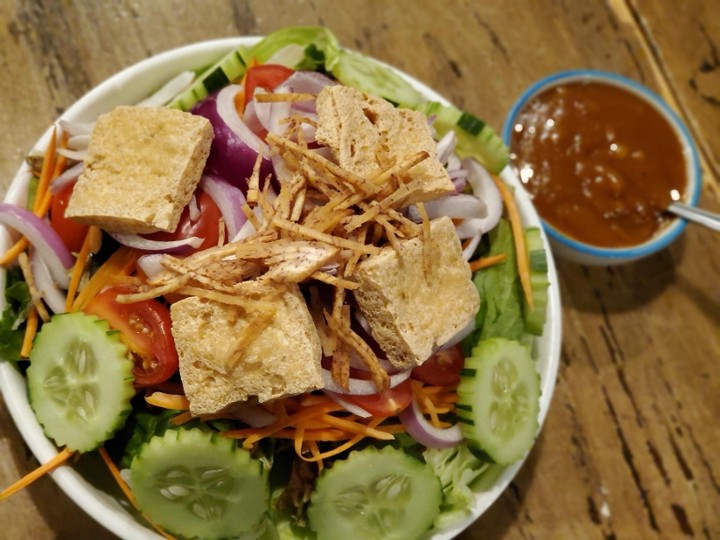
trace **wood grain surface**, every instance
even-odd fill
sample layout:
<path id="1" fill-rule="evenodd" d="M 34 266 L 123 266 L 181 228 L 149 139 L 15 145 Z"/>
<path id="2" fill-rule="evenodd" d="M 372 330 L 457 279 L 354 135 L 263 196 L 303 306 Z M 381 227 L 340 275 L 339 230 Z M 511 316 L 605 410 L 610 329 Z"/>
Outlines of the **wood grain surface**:
<path id="1" fill-rule="evenodd" d="M 34 141 L 59 114 L 92 87 L 128 65 L 172 47 L 218 37 L 264 34 L 290 24 L 324 24 L 335 32 L 342 44 L 379 58 L 411 74 L 499 130 L 512 103 L 532 81 L 555 71 L 573 68 L 603 69 L 626 75 L 659 92 L 679 111 L 694 135 L 703 158 L 705 186 L 700 204 L 710 210 L 720 212 L 720 5 L 717 0 L 659 1 L 418 1 L 192 1 L 0 1 L 0 182 L 3 192 Z M 663 252 L 634 264 L 610 268 L 589 268 L 558 260 L 564 319 L 561 367 L 550 413 L 535 447 L 515 480 L 496 503 L 460 537 L 466 539 L 637 538 L 720 538 L 720 234 L 690 225 L 681 239 Z M 46 477 L 0 505 L 0 538 L 73 539 L 114 537 L 82 512 Z M 37 466 L 0 400 L 0 488 Z"/>

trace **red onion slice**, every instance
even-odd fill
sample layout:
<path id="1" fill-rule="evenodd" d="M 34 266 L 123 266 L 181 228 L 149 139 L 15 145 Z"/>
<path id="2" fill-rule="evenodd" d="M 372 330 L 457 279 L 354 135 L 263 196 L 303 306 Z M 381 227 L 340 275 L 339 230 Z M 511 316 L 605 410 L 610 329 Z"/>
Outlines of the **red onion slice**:
<path id="1" fill-rule="evenodd" d="M 61 128 L 71 136 L 78 135 L 90 135 L 95 125 L 94 122 L 85 123 L 69 121 L 65 119 L 61 119 L 57 122 Z"/>
<path id="2" fill-rule="evenodd" d="M 234 106 L 234 99 L 241 86 L 231 85 L 199 102 L 191 111 L 194 114 L 207 118 L 213 126 L 214 136 L 209 157 L 206 163 L 205 170 L 218 175 L 245 192 L 247 191 L 247 180 L 253 172 L 259 149 L 263 155 L 267 155 L 267 147 L 240 118 Z M 260 176 L 262 181 L 273 173 L 272 164 L 269 158 L 263 158 L 261 167 Z M 219 100 L 222 96 L 222 108 Z"/>
<path id="3" fill-rule="evenodd" d="M 262 428 L 273 424 L 277 419 L 273 414 L 269 412 L 261 406 L 257 405 L 246 405 L 233 411 L 232 416 L 243 422 L 253 428 Z"/>
<path id="4" fill-rule="evenodd" d="M 66 294 L 61 291 L 53 279 L 45 262 L 41 257 L 34 253 L 31 257 L 31 270 L 35 281 L 35 285 L 44 301 L 54 313 L 65 313 Z"/>
<path id="5" fill-rule="evenodd" d="M 77 180 L 84 170 L 84 163 L 81 161 L 66 170 L 52 181 L 50 188 L 51 193 L 56 193 L 60 191 L 70 184 Z"/>
<path id="6" fill-rule="evenodd" d="M 362 418 L 368 418 L 373 415 L 361 407 L 343 398 L 341 394 L 325 389 L 322 391 L 331 399 L 344 408 L 349 412 L 358 416 Z"/>
<path id="7" fill-rule="evenodd" d="M 325 87 L 339 84 L 338 82 L 323 74 L 318 72 L 301 70 L 296 72 L 275 88 L 274 93 L 302 93 L 317 94 Z"/>
<path id="8" fill-rule="evenodd" d="M 430 219 L 434 219 L 443 216 L 448 216 L 452 218 L 459 219 L 482 218 L 486 213 L 486 206 L 480 199 L 473 195 L 459 193 L 450 195 L 434 200 L 425 202 L 425 208 Z"/>
<path id="9" fill-rule="evenodd" d="M 222 179 L 214 175 L 205 174 L 201 180 L 200 184 L 200 188 L 208 194 L 213 200 L 219 209 L 225 222 L 227 229 L 229 238 L 234 238 L 238 233 L 247 220 L 242 208 L 246 203 L 246 199 L 241 190 Z"/>
<path id="10" fill-rule="evenodd" d="M 483 234 L 484 233 L 478 229 L 478 232 L 473 236 L 471 237 L 470 241 L 467 246 L 463 250 L 463 257 L 467 262 L 471 259 L 475 252 L 479 244 Z"/>
<path id="11" fill-rule="evenodd" d="M 56 231 L 45 221 L 37 217 L 34 213 L 15 205 L 7 203 L 0 203 L 0 223 L 16 230 L 28 239 L 36 250 L 38 255 L 44 260 L 53 279 L 60 287 L 67 288 L 69 284 L 69 277 L 66 270 L 73 266 L 75 260 L 64 244 Z"/>
<path id="12" fill-rule="evenodd" d="M 83 161 L 87 154 L 87 149 L 77 150 L 72 150 L 68 148 L 58 148 L 57 153 L 62 155 L 71 160 L 78 161 Z"/>
<path id="13" fill-rule="evenodd" d="M 485 203 L 486 209 L 486 214 L 482 219 L 479 225 L 483 233 L 487 232 L 495 227 L 499 221 L 503 211 L 503 204 L 501 195 L 490 174 L 485 168 L 472 159 L 464 159 L 463 164 L 464 168 L 468 170 L 467 182 L 472 186 L 473 194 Z"/>
<path id="14" fill-rule="evenodd" d="M 455 148 L 457 140 L 457 136 L 454 130 L 450 130 L 437 142 L 437 158 L 443 165 L 447 164 L 449 159 Z"/>
<path id="15" fill-rule="evenodd" d="M 132 248 L 155 253 L 177 253 L 185 251 L 189 248 L 197 249 L 202 243 L 204 239 L 197 237 L 191 237 L 183 239 L 170 241 L 161 241 L 151 240 L 138 235 L 117 233 L 108 231 L 109 235 L 121 244 Z"/>
<path id="16" fill-rule="evenodd" d="M 259 138 L 256 134 L 252 132 L 239 116 L 235 104 L 235 97 L 243 88 L 239 85 L 229 85 L 221 90 L 218 94 L 216 104 L 219 117 L 244 143 L 257 152 L 267 155 L 269 154 L 269 149 L 266 143 Z"/>
<path id="17" fill-rule="evenodd" d="M 153 253 L 140 256 L 138 259 L 137 264 L 144 274 L 149 278 L 153 278 L 162 272 L 164 268 L 161 262 L 164 255 L 163 253 Z"/>
<path id="18" fill-rule="evenodd" d="M 463 438 L 459 425 L 456 424 L 449 428 L 442 429 L 434 426 L 424 417 L 414 396 L 411 405 L 400 413 L 399 418 L 409 434 L 419 443 L 431 448 L 450 448 L 456 446 L 462 442 Z"/>
<path id="19" fill-rule="evenodd" d="M 335 383 L 330 370 L 323 368 L 321 370 L 324 382 L 324 389 L 340 394 L 351 395 L 369 395 L 378 393 L 378 390 L 374 383 L 370 380 L 356 379 L 351 377 L 349 380 L 349 388 L 347 391 Z M 409 378 L 412 370 L 407 368 L 406 370 L 390 375 L 390 388 L 393 388 Z"/>

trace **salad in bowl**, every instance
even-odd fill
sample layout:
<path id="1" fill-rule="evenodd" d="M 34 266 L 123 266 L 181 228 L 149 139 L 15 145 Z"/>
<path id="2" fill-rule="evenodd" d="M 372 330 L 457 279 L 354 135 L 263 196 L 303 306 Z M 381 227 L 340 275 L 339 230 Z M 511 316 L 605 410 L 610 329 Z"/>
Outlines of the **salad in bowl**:
<path id="1" fill-rule="evenodd" d="M 2 391 L 18 427 L 43 466 L 0 494 L 4 498 L 47 471 L 83 509 L 122 538 L 232 538 L 452 538 L 490 506 L 514 475 L 533 444 L 550 402 L 560 352 L 559 298 L 553 261 L 531 203 L 507 168 L 507 149 L 488 126 L 406 75 L 379 62 L 343 48 L 325 27 L 293 27 L 259 38 L 217 40 L 170 51 L 126 69 L 82 98 L 45 134 L 16 177 L 0 210 L 0 222 L 5 226 Z"/>

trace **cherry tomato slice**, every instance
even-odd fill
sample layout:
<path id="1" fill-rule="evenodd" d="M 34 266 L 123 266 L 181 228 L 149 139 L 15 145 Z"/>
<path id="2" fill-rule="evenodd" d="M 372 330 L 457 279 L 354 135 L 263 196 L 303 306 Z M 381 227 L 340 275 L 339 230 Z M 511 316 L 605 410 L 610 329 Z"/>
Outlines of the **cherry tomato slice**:
<path id="1" fill-rule="evenodd" d="M 196 221 L 191 220 L 189 207 L 184 208 L 177 227 L 174 232 L 159 232 L 145 235 L 146 238 L 159 241 L 173 241 L 188 238 L 195 236 L 204 239 L 197 251 L 203 250 L 217 245 L 219 237 L 219 220 L 221 216 L 220 211 L 210 196 L 205 192 L 198 190 L 195 194 L 196 199 L 199 209 L 199 217 Z"/>
<path id="2" fill-rule="evenodd" d="M 367 395 L 344 395 L 343 398 L 364 409 L 376 417 L 387 417 L 397 415 L 410 405 L 412 398 L 412 393 L 410 380 L 406 380 L 398 385 L 382 393 Z"/>
<path id="3" fill-rule="evenodd" d="M 66 208 L 73 191 L 74 182 L 52 196 L 50 214 L 50 223 L 52 227 L 58 234 L 63 242 L 70 252 L 76 253 L 80 251 L 89 226 L 81 224 L 70 218 L 65 217 Z"/>
<path id="4" fill-rule="evenodd" d="M 168 308 L 160 302 L 154 299 L 127 304 L 117 302 L 116 298 L 118 294 L 134 292 L 132 288 L 125 286 L 110 286 L 102 290 L 84 309 L 85 313 L 93 314 L 107 321 L 112 328 L 121 332 L 121 338 L 133 354 L 135 361 L 133 372 L 136 386 L 149 386 L 158 384 L 170 378 L 178 369 L 178 357 L 171 331 L 171 320 Z"/>
<path id="5" fill-rule="evenodd" d="M 295 71 L 282 65 L 272 64 L 264 64 L 251 67 L 247 70 L 245 78 L 244 95 L 244 106 L 246 107 L 250 100 L 252 100 L 254 93 L 257 88 L 262 88 L 268 91 L 272 91 L 291 76 Z"/>
<path id="6" fill-rule="evenodd" d="M 460 345 L 456 345 L 447 349 L 437 353 L 431 357 L 421 365 L 413 369 L 412 377 L 427 384 L 438 385 L 442 386 L 454 384 L 460 382 L 460 371 L 464 365 L 464 357 Z"/>

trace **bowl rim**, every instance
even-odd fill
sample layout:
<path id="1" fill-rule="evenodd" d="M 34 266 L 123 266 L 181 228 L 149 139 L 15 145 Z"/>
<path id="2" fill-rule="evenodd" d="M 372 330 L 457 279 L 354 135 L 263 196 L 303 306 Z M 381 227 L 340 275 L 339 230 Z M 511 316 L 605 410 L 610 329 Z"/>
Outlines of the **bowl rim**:
<path id="1" fill-rule="evenodd" d="M 628 77 L 613 72 L 591 69 L 574 69 L 553 73 L 536 81 L 524 90 L 511 107 L 502 129 L 502 138 L 509 149 L 512 132 L 517 115 L 529 100 L 542 92 L 565 82 L 595 81 L 627 90 L 648 103 L 667 119 L 679 138 L 687 161 L 688 185 L 684 194 L 687 203 L 697 207 L 702 188 L 702 178 L 699 155 L 695 142 L 686 125 L 680 117 L 661 96 L 642 84 Z M 544 229 L 553 240 L 577 252 L 594 257 L 610 259 L 636 259 L 647 256 L 663 249 L 672 243 L 684 230 L 689 222 L 684 218 L 676 217 L 674 222 L 663 228 L 650 239 L 638 245 L 614 248 L 599 247 L 579 241 L 563 233 L 540 216 Z"/>
<path id="2" fill-rule="evenodd" d="M 261 36 L 239 36 L 200 41 L 169 49 L 129 65 L 102 81 L 72 104 L 57 120 L 86 121 L 88 116 L 95 116 L 119 99 L 124 103 L 140 99 L 183 69 L 177 65 L 187 66 L 188 62 L 196 62 L 198 67 L 209 65 L 234 48 L 243 45 L 250 45 L 259 40 Z M 562 316 L 559 281 L 548 238 L 541 226 L 541 234 L 548 261 L 548 277 L 550 281 L 546 320 L 543 336 L 535 341 L 534 355 L 541 378 L 541 395 L 538 433 L 532 447 L 522 459 L 502 469 L 481 492 L 475 491 L 475 499 L 466 518 L 442 528 L 433 530 L 428 540 L 447 540 L 458 535 L 474 522 L 493 504 L 514 478 L 536 444 L 549 409 L 554 392 L 559 364 L 562 335 Z M 123 505 L 111 495 L 95 487 L 78 471 L 70 465 L 62 465 L 49 474 L 65 494 L 98 523 L 122 538 L 143 539 L 161 538 L 157 533 L 131 516 Z M 28 402 L 25 379 L 13 363 L 0 360 L 0 388 L 11 416 L 23 439 L 42 464 L 58 453 L 54 443 L 46 437 Z M 23 201 L 29 175 L 27 164 L 23 162 L 13 179 L 4 201 L 18 203 Z M 540 226 L 541 221 L 527 193 L 521 189 L 515 189 L 521 216 L 527 225 Z M 385 64 L 431 100 L 449 103 L 447 99 L 417 79 L 395 67 Z M 498 175 L 516 188 L 521 186 L 519 179 L 508 166 Z M 52 131 L 51 125 L 34 145 L 33 150 L 46 146 Z M 9 248 L 10 235 L 0 226 L 0 251 Z M 5 271 L 0 269 L 0 289 L 5 286 Z M 155 71 L 168 72 L 170 64 L 175 66 L 165 79 Z M 4 307 L 4 296 L 0 294 L 0 309 Z M 200 57 L 210 61 L 199 62 Z"/>

